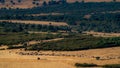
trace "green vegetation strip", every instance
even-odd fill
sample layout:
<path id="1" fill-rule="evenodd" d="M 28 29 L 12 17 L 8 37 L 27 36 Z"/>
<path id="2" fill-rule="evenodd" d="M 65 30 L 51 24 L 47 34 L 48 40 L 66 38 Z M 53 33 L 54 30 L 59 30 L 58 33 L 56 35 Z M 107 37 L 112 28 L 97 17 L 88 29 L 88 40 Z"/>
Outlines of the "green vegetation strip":
<path id="1" fill-rule="evenodd" d="M 67 26 L 54 26 L 50 24 L 49 25 L 35 24 L 28 24 L 20 23 L 16 23 L 5 21 L 1 21 L 0 24 L 0 32 L 19 32 L 32 31 L 39 31 L 48 32 L 46 31 L 53 32 L 57 32 L 61 30 L 62 31 L 72 31 L 70 30 L 72 29 Z"/>
<path id="2" fill-rule="evenodd" d="M 89 64 L 85 63 L 81 64 L 80 63 L 76 63 L 75 66 L 78 67 L 97 67 L 99 65 L 93 64 Z"/>
<path id="3" fill-rule="evenodd" d="M 76 34 L 74 35 L 70 35 L 68 36 L 64 39 L 59 41 L 47 42 L 43 43 L 45 42 L 41 43 L 32 45 L 29 47 L 27 47 L 29 51 L 30 50 L 39 50 L 37 49 L 42 50 L 48 50 L 63 51 L 69 51 L 82 50 L 91 49 L 102 48 L 113 47 L 120 46 L 120 37 L 106 38 L 99 37 L 95 37 L 87 35 Z"/>
<path id="4" fill-rule="evenodd" d="M 96 67 L 109 68 L 120 68 L 120 64 L 113 64 L 103 65 L 99 65 L 91 63 L 92 64 L 84 63 L 75 63 L 75 66 L 78 67 Z"/>
<path id="5" fill-rule="evenodd" d="M 47 34 L 33 34 L 35 33 L 31 34 L 30 34 L 26 32 L 20 32 L 16 33 L 8 32 L 4 32 L 0 33 L 0 45 L 14 45 L 22 43 L 20 44 L 22 44 L 26 42 L 34 40 L 36 41 L 39 40 L 37 41 L 41 40 L 45 40 L 52 39 L 56 38 L 61 37 L 61 36 L 57 34 L 55 35 L 49 33 Z"/>

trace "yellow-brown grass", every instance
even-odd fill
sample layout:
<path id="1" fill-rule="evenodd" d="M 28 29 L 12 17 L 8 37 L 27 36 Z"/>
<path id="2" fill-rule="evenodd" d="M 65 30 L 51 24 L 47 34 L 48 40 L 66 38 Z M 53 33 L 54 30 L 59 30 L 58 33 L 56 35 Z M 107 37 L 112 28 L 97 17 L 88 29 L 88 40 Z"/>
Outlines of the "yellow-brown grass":
<path id="1" fill-rule="evenodd" d="M 66 54 L 72 55 L 70 56 L 53 56 L 45 55 L 47 56 L 43 55 L 20 55 L 15 53 L 18 52 L 35 52 L 33 51 L 22 51 L 18 49 L 16 50 L 1 50 L 0 53 L 0 67 L 3 68 L 75 68 L 74 65 L 76 62 L 81 63 L 92 63 L 100 65 L 109 64 L 120 64 L 120 47 L 114 47 L 110 48 L 96 49 L 89 50 L 77 51 L 53 51 L 55 52 L 51 51 L 40 51 L 40 53 L 45 54 L 50 54 L 52 53 L 61 55 L 59 54 L 64 54 L 68 55 Z M 96 57 L 97 56 L 101 57 L 101 60 L 97 60 L 93 57 Z M 78 55 L 83 55 L 83 57 L 78 57 Z M 37 60 L 38 57 L 40 57 L 40 60 Z M 75 55 L 75 56 L 71 56 L 73 55 Z"/>

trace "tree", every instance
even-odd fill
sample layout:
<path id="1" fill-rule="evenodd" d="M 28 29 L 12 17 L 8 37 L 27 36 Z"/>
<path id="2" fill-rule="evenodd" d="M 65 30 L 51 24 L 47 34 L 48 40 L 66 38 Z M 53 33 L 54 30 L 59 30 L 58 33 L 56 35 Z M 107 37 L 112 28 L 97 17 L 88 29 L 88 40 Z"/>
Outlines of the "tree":
<path id="1" fill-rule="evenodd" d="M 5 0 L 0 0 L 0 1 L 3 5 L 5 2 Z"/>
<path id="2" fill-rule="evenodd" d="M 18 3 L 21 3 L 22 0 L 18 0 Z"/>
<path id="3" fill-rule="evenodd" d="M 39 6 L 39 3 L 36 3 L 36 6 Z"/>
<path id="4" fill-rule="evenodd" d="M 32 3 L 33 4 L 35 4 L 34 0 Z"/>
<path id="5" fill-rule="evenodd" d="M 75 1 L 76 4 L 80 3 L 78 2 L 80 1 Z"/>
<path id="6" fill-rule="evenodd" d="M 113 2 L 116 2 L 116 0 L 113 0 Z"/>
<path id="7" fill-rule="evenodd" d="M 42 5 L 45 6 L 47 6 L 47 4 L 45 0 Z"/>
<path id="8" fill-rule="evenodd" d="M 64 4 L 68 3 L 67 2 L 66 0 L 60 0 L 59 3 Z"/>
<path id="9" fill-rule="evenodd" d="M 15 2 L 12 0 L 11 1 L 10 0 L 11 4 L 15 5 Z"/>
<path id="10" fill-rule="evenodd" d="M 83 0 L 80 2 L 85 3 L 85 1 Z"/>
<path id="11" fill-rule="evenodd" d="M 27 48 L 28 43 L 27 45 L 27 43 L 23 43 L 23 47 L 26 48 Z"/>
<path id="12" fill-rule="evenodd" d="M 53 5 L 60 4 L 56 1 L 52 0 L 48 2 L 49 5 Z"/>

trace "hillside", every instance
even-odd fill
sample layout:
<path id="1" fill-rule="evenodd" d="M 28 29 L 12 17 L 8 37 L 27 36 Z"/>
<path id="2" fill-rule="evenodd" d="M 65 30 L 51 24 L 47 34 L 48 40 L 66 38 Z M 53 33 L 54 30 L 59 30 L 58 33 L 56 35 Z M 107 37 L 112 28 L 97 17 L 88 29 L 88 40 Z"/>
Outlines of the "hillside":
<path id="1" fill-rule="evenodd" d="M 0 68 L 120 68 L 120 0 L 0 0 Z"/>
<path id="2" fill-rule="evenodd" d="M 0 0 L 0 8 L 6 7 L 7 8 L 30 8 L 38 6 L 41 6 L 44 1 L 44 0 L 7 0 L 3 1 L 5 0 Z M 112 0 L 84 0 L 86 2 L 110 2 L 114 0 Z M 77 1 L 81 2 L 82 0 L 67 0 L 67 2 L 72 3 L 76 1 Z M 45 0 L 48 4 L 49 0 Z M 115 1 L 120 2 L 120 0 L 117 0 Z M 56 1 L 57 1 L 58 0 L 56 0 Z"/>

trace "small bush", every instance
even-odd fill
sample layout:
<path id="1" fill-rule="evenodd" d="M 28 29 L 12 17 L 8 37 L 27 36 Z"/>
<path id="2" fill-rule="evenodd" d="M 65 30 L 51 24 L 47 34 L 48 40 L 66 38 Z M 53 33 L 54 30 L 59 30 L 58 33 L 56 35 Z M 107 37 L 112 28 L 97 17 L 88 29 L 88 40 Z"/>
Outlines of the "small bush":
<path id="1" fill-rule="evenodd" d="M 96 60 L 100 60 L 100 57 L 96 57 L 95 56 Z"/>
<path id="2" fill-rule="evenodd" d="M 38 60 L 40 60 L 39 56 L 37 59 Z"/>
<path id="3" fill-rule="evenodd" d="M 75 66 L 78 67 L 96 67 L 99 66 L 95 64 L 91 64 L 83 63 L 85 64 L 76 63 Z"/>

